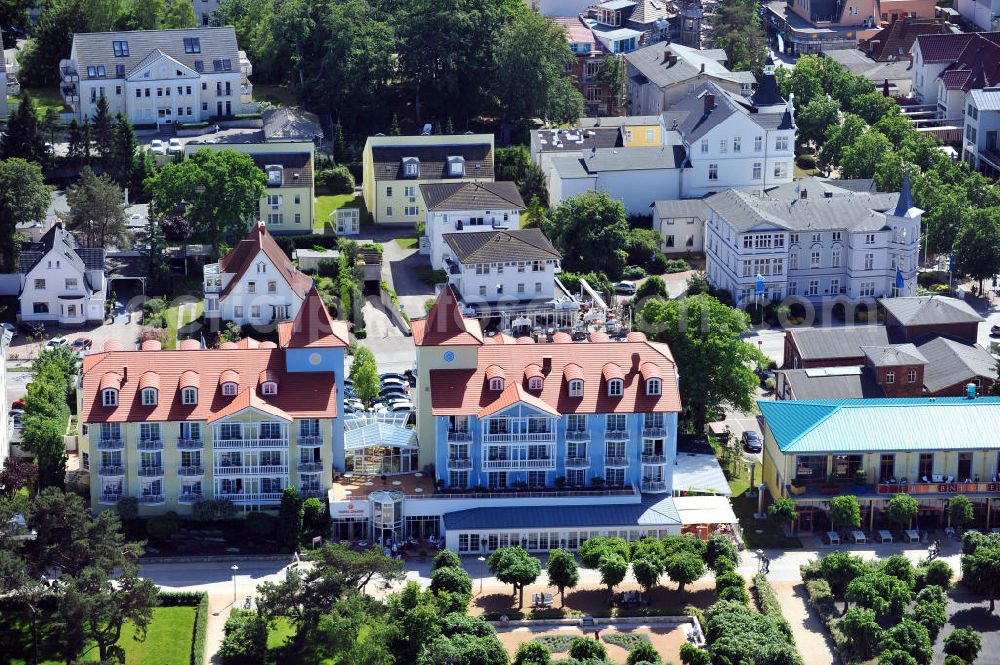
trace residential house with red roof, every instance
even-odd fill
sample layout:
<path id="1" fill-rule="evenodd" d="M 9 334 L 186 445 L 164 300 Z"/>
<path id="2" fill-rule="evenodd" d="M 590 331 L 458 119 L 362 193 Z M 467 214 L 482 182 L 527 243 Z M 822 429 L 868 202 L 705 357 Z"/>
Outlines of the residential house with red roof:
<path id="1" fill-rule="evenodd" d="M 316 289 L 309 289 L 295 319 L 278 325 L 279 344 L 248 339 L 205 350 L 197 340 L 184 340 L 177 350 L 164 350 L 157 341 L 146 341 L 139 350 L 124 351 L 119 341 L 109 341 L 102 351 L 85 356 L 78 394 L 82 451 L 90 476 L 91 506 L 96 511 L 112 508 L 124 497 L 137 497 L 141 516 L 170 512 L 189 513 L 200 501 L 227 500 L 246 510 L 277 509 L 284 489 L 293 486 L 304 496 L 323 496 L 330 487 L 333 469 L 345 467 L 344 432 L 339 408 L 344 396 L 344 352 L 350 341 L 347 322 L 332 320 Z"/>
<path id="2" fill-rule="evenodd" d="M 205 304 L 204 308 L 205 316 L 244 325 L 270 326 L 295 318 L 312 286 L 312 279 L 297 269 L 263 224 L 259 224 L 225 256 L 218 263 L 205 265 L 203 283 Z"/>
<path id="3" fill-rule="evenodd" d="M 464 317 L 454 292 L 445 287 L 427 317 L 412 322 L 417 355 L 416 427 L 422 473 L 433 475 L 432 496 L 402 480 L 392 483 L 399 488 L 375 494 L 394 497 L 393 513 L 406 515 L 399 536 L 410 537 L 419 525 L 433 525 L 449 547 L 460 552 L 476 552 L 519 543 L 536 552 L 561 545 L 573 549 L 594 535 L 621 535 L 629 539 L 680 532 L 686 522 L 680 514 L 684 500 L 675 496 L 677 421 L 681 407 L 676 364 L 667 345 L 649 341 L 643 333 L 632 332 L 626 341 L 614 342 L 605 334 L 593 331 L 586 341 L 574 342 L 567 333 L 556 333 L 551 341 L 484 335 L 477 320 Z M 349 505 L 358 506 L 355 494 L 330 501 L 336 527 Z M 702 497 L 725 514 L 732 515 L 725 496 Z"/>
<path id="4" fill-rule="evenodd" d="M 918 101 L 925 105 L 936 105 L 936 114 L 939 119 L 947 119 L 964 128 L 964 120 L 967 110 L 968 96 L 971 91 L 1000 86 L 1000 32 L 919 35 L 911 49 L 914 57 L 913 78 L 913 92 Z"/>

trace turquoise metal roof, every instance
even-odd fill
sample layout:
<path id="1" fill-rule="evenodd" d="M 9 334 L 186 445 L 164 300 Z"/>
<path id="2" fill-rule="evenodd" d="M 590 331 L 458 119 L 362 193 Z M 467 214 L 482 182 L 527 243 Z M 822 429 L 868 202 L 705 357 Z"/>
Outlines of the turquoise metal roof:
<path id="1" fill-rule="evenodd" d="M 1000 449 L 1000 397 L 951 398 L 879 399 L 796 401 L 758 401 L 763 417 L 781 452 L 791 454 L 932 451 L 988 449 Z"/>

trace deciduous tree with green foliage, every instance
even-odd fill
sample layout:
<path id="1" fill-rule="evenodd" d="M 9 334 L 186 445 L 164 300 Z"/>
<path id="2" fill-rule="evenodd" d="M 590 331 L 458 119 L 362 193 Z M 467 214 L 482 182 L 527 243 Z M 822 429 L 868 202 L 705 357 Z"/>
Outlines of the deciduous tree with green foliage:
<path id="1" fill-rule="evenodd" d="M 514 656 L 513 665 L 551 665 L 552 661 L 551 653 L 548 648 L 536 641 L 531 641 L 520 644 Z"/>
<path id="2" fill-rule="evenodd" d="M 701 578 L 705 572 L 704 562 L 700 555 L 691 551 L 680 551 L 668 555 L 664 566 L 666 574 L 670 579 L 678 584 L 678 592 L 682 597 L 685 586 Z"/>
<path id="3" fill-rule="evenodd" d="M 577 564 L 574 555 L 565 549 L 551 550 L 546 566 L 548 585 L 555 587 L 559 591 L 561 605 L 565 605 L 565 590 L 575 588 L 580 578 Z"/>
<path id="4" fill-rule="evenodd" d="M 84 167 L 79 180 L 67 189 L 66 196 L 70 211 L 66 220 L 67 228 L 75 234 L 84 247 L 108 247 L 120 249 L 129 249 L 131 237 L 126 225 L 126 217 L 123 191 L 118 185 L 105 176 L 98 176 L 88 167 Z"/>
<path id="5" fill-rule="evenodd" d="M 889 500 L 886 510 L 888 520 L 892 523 L 896 524 L 901 528 L 909 528 L 912 524 L 913 519 L 917 516 L 919 509 L 917 502 L 913 497 L 905 493 L 895 495 Z"/>
<path id="6" fill-rule="evenodd" d="M 600 642 L 584 637 L 578 637 L 573 639 L 568 652 L 570 657 L 580 661 L 595 660 L 602 663 L 607 657 L 607 653 L 606 649 Z"/>
<path id="7" fill-rule="evenodd" d="M 854 145 L 865 132 L 867 128 L 865 121 L 857 115 L 850 113 L 845 113 L 840 124 L 829 126 L 826 131 L 826 140 L 821 151 L 821 155 L 824 162 L 835 166 L 840 165 L 844 150 Z M 862 155 L 857 155 L 859 163 Z"/>
<path id="8" fill-rule="evenodd" d="M 840 117 L 840 105 L 837 101 L 825 96 L 818 96 L 810 102 L 796 114 L 796 124 L 798 128 L 797 138 L 800 143 L 807 143 L 812 142 L 819 146 L 825 138 L 827 128 L 838 124 Z"/>
<path id="9" fill-rule="evenodd" d="M 0 161 L 0 273 L 16 273 L 20 252 L 21 237 L 16 228 L 18 224 L 42 221 L 50 202 L 50 191 L 44 182 L 40 165 L 20 158 L 14 158 Z"/>
<path id="10" fill-rule="evenodd" d="M 967 216 L 963 215 L 964 222 L 954 241 L 954 263 L 957 270 L 978 281 L 981 291 L 983 284 L 983 280 L 1000 272 L 1000 209 L 990 209 L 969 211 Z"/>
<path id="11" fill-rule="evenodd" d="M 835 550 L 820 559 L 820 575 L 830 586 L 834 594 L 843 595 L 850 582 L 868 572 L 869 566 L 864 560 L 857 556 L 839 550 Z"/>
<path id="12" fill-rule="evenodd" d="M 613 199 L 605 192 L 589 191 L 578 196 L 567 198 L 540 220 L 540 228 L 563 254 L 562 264 L 565 269 L 571 271 L 593 270 L 605 273 L 614 279 L 619 276 L 626 263 L 630 234 L 624 206 L 621 201 Z"/>
<path id="13" fill-rule="evenodd" d="M 847 644 L 854 655 L 861 660 L 867 660 L 871 657 L 882 636 L 882 629 L 878 622 L 874 610 L 862 607 L 855 607 L 847 611 L 838 625 L 840 630 L 848 640 Z"/>
<path id="14" fill-rule="evenodd" d="M 798 519 L 798 513 L 795 507 L 795 502 L 789 498 L 778 498 L 768 507 L 767 514 L 769 519 L 780 527 L 785 527 L 792 523 Z"/>
<path id="15" fill-rule="evenodd" d="M 875 129 L 869 128 L 851 144 L 843 147 L 840 158 L 841 172 L 843 178 L 852 179 L 874 178 L 878 166 L 883 157 L 893 150 L 893 146 L 887 138 Z"/>
<path id="16" fill-rule="evenodd" d="M 1000 542 L 996 539 L 987 539 L 982 541 L 963 540 L 964 552 L 961 559 L 962 577 L 964 584 L 974 591 L 988 597 L 990 601 L 990 613 L 995 610 L 996 598 L 1000 590 Z"/>
<path id="17" fill-rule="evenodd" d="M 519 597 L 519 608 L 523 607 L 523 591 L 525 586 L 534 582 L 540 573 L 540 562 L 521 547 L 507 547 L 495 550 L 488 556 L 487 561 L 490 572 L 502 583 L 512 585 L 514 594 Z"/>
<path id="18" fill-rule="evenodd" d="M 692 410 L 696 432 L 704 431 L 707 409 L 724 403 L 740 411 L 752 411 L 759 381 L 751 368 L 764 360 L 761 351 L 740 337 L 749 328 L 749 317 L 742 311 L 728 307 L 708 294 L 700 294 L 679 300 L 651 300 L 645 304 L 638 318 L 639 327 L 657 340 L 668 343 L 677 362 L 681 375 L 687 377 L 685 383 L 685 400 Z"/>
<path id="19" fill-rule="evenodd" d="M 626 659 L 626 665 L 639 665 L 643 664 L 654 665 L 659 665 L 663 662 L 659 653 L 651 643 L 643 641 L 639 643 L 630 650 Z"/>
<path id="20" fill-rule="evenodd" d="M 370 406 L 373 400 L 379 395 L 381 388 L 381 383 L 374 354 L 368 348 L 359 346 L 355 351 L 350 370 L 349 375 L 354 385 L 355 392 L 366 406 Z"/>
<path id="21" fill-rule="evenodd" d="M 854 529 L 860 527 L 861 519 L 860 506 L 856 497 L 852 495 L 842 495 L 831 499 L 828 515 L 831 525 L 837 529 Z"/>
<path id="22" fill-rule="evenodd" d="M 603 555 L 598 563 L 598 570 L 600 574 L 601 582 L 607 587 L 609 599 L 613 598 L 613 592 L 615 587 L 623 581 L 628 572 L 629 565 L 627 560 L 617 554 L 609 552 Z"/>
<path id="23" fill-rule="evenodd" d="M 866 574 L 851 581 L 845 594 L 845 611 L 848 602 L 852 602 L 859 606 L 873 610 L 877 616 L 899 616 L 911 600 L 912 596 L 910 589 L 903 581 L 877 571 Z"/>
<path id="24" fill-rule="evenodd" d="M 953 655 L 963 659 L 967 663 L 971 664 L 976 660 L 982 647 L 982 641 L 977 631 L 971 627 L 955 629 L 944 641 L 944 653 L 948 655 Z"/>
<path id="25" fill-rule="evenodd" d="M 897 650 L 905 652 L 915 659 L 918 665 L 929 665 L 933 657 L 933 647 L 927 630 L 919 624 L 909 619 L 905 619 L 886 630 L 883 635 L 880 647 L 885 651 L 892 651 Z"/>

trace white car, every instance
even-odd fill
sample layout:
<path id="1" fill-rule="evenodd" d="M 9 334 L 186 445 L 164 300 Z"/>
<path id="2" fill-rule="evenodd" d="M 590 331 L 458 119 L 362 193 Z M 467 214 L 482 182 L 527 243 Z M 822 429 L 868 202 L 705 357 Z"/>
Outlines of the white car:
<path id="1" fill-rule="evenodd" d="M 630 294 L 634 294 L 637 289 L 637 284 L 633 281 L 627 280 L 623 280 L 618 282 L 614 285 L 616 293 Z"/>
<path id="2" fill-rule="evenodd" d="M 159 139 L 155 139 L 150 142 L 149 149 L 150 153 L 157 155 L 166 155 L 166 145 Z"/>
<path id="3" fill-rule="evenodd" d="M 178 138 L 172 138 L 168 140 L 167 151 L 170 154 L 178 154 L 183 152 L 183 146 Z"/>
<path id="4" fill-rule="evenodd" d="M 57 337 L 48 341 L 45 346 L 48 349 L 52 349 L 69 345 L 69 340 L 65 337 Z"/>

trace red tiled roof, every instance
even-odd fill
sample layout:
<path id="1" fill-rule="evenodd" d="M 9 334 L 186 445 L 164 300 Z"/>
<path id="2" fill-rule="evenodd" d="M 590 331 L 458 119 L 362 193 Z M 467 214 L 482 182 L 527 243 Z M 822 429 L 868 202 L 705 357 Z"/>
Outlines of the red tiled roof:
<path id="1" fill-rule="evenodd" d="M 568 333 L 562 332 L 556 332 L 552 338 L 552 343 L 572 343 L 572 337 Z"/>
<path id="2" fill-rule="evenodd" d="M 485 418 L 517 403 L 522 402 L 542 411 L 554 415 L 560 415 L 550 405 L 526 391 L 519 383 L 512 383 L 507 386 L 495 400 L 477 413 L 477 418 Z"/>
<path id="3" fill-rule="evenodd" d="M 631 342 L 639 342 L 647 340 L 647 336 L 643 332 L 639 331 L 630 331 L 626 337 L 626 341 Z"/>
<path id="4" fill-rule="evenodd" d="M 261 384 L 268 382 L 276 382 L 277 378 L 276 374 L 272 371 L 264 370 L 260 372 L 258 379 L 258 383 Z"/>
<path id="5" fill-rule="evenodd" d="M 277 349 L 200 350 L 122 351 L 94 354 L 84 357 L 81 423 L 201 420 L 216 419 L 235 412 L 234 402 L 295 418 L 333 418 L 338 412 L 335 378 L 331 373 L 288 373 L 285 364 L 285 352 Z M 159 374 L 159 394 L 156 407 L 142 407 L 139 395 L 140 380 L 130 377 L 141 377 L 148 372 Z M 126 368 L 129 378 L 121 387 L 117 407 L 102 407 L 100 396 L 101 386 L 118 388 Z M 264 397 L 257 393 L 259 376 L 265 371 L 273 374 L 280 386 L 278 394 Z M 181 404 L 180 387 L 199 387 L 198 403 L 194 405 Z M 222 396 L 221 385 L 226 379 L 238 383 L 238 396 Z"/>
<path id="6" fill-rule="evenodd" d="M 141 346 L 141 350 L 146 351 L 154 351 L 162 349 L 162 343 L 158 340 L 153 339 L 149 339 L 142 342 Z M 115 350 L 121 350 L 120 348 Z"/>
<path id="7" fill-rule="evenodd" d="M 188 338 L 180 341 L 179 348 L 182 350 L 197 350 L 201 348 L 201 343 L 197 340 Z M 115 349 L 118 350 L 123 350 L 121 349 Z"/>
<path id="8" fill-rule="evenodd" d="M 484 345 L 484 339 L 480 325 L 475 319 L 466 319 L 462 315 L 459 303 L 451 287 L 447 286 L 441 290 L 431 311 L 426 318 L 412 321 L 411 326 L 415 346 L 472 345 Z"/>
<path id="9" fill-rule="evenodd" d="M 590 342 L 594 343 L 605 342 L 610 342 L 610 336 L 606 333 L 602 331 L 596 331 L 591 333 L 590 334 Z"/>
<path id="10" fill-rule="evenodd" d="M 541 366 L 533 363 L 525 367 L 524 375 L 525 379 L 538 378 L 544 378 Z"/>
<path id="11" fill-rule="evenodd" d="M 505 375 L 504 369 L 497 365 L 492 365 L 486 368 L 485 377 L 486 375 L 487 380 L 497 378 L 503 378 Z"/>
<path id="12" fill-rule="evenodd" d="M 147 371 L 142 374 L 139 380 L 139 389 L 141 390 L 145 388 L 159 388 L 160 380 L 159 374 L 153 371 Z"/>
<path id="13" fill-rule="evenodd" d="M 531 345 L 488 345 L 478 349 L 478 367 L 474 369 L 443 369 L 430 371 L 433 415 L 476 415 L 487 409 L 493 413 L 517 401 L 538 405 L 523 397 L 540 400 L 547 408 L 561 414 L 588 413 L 678 412 L 681 408 L 675 363 L 667 345 L 645 341 L 560 344 L 542 343 Z M 663 383 L 661 396 L 647 396 L 639 368 L 646 363 L 653 363 L 659 368 Z M 617 365 L 624 381 L 624 391 L 622 397 L 608 397 L 606 384 L 602 375 L 607 363 Z M 544 375 L 543 388 L 536 396 L 526 391 L 526 368 L 532 365 L 551 368 Z M 487 369 L 494 365 L 503 368 L 506 381 L 504 395 L 499 398 L 488 386 Z M 570 398 L 567 389 L 568 380 L 577 378 L 585 381 L 584 397 Z"/>
<path id="14" fill-rule="evenodd" d="M 106 341 L 103 347 L 103 351 L 119 351 L 123 349 L 123 345 L 121 341 L 116 339 Z"/>
<path id="15" fill-rule="evenodd" d="M 606 363 L 602 369 L 602 375 L 606 382 L 614 379 L 624 379 L 624 374 L 622 371 L 621 367 L 613 363 Z"/>
<path id="16" fill-rule="evenodd" d="M 917 37 L 916 42 L 920 50 L 921 58 L 924 63 L 942 63 L 955 62 L 969 43 L 976 38 L 976 33 L 957 33 L 955 34 L 931 35 L 921 35 Z"/>
<path id="17" fill-rule="evenodd" d="M 919 19 L 908 18 L 897 20 L 883 28 L 867 42 L 868 56 L 877 61 L 906 60 L 909 53 L 916 39 L 922 35 L 948 34 L 949 31 L 943 19 Z M 882 12 L 887 11 L 883 3 Z"/>
<path id="18" fill-rule="evenodd" d="M 259 254 L 263 252 L 296 294 L 303 298 L 312 284 L 312 279 L 295 268 L 289 259 L 262 225 L 256 225 L 247 237 L 239 242 L 227 255 L 220 260 L 220 271 L 234 275 L 220 295 L 220 299 L 225 299 L 250 267 Z"/>
<path id="19" fill-rule="evenodd" d="M 279 348 L 328 348 L 349 346 L 349 327 L 347 321 L 333 320 L 314 285 L 308 292 L 302 305 L 294 321 L 278 324 Z"/>
<path id="20" fill-rule="evenodd" d="M 289 421 L 293 420 L 290 415 L 281 409 L 267 402 L 261 397 L 257 395 L 256 391 L 250 388 L 245 388 L 227 405 L 219 411 L 212 414 L 206 419 L 208 424 L 240 412 L 247 408 L 252 408 Z"/>
<path id="21" fill-rule="evenodd" d="M 921 35 L 916 39 L 924 62 L 931 63 L 951 63 L 939 76 L 947 89 L 968 91 L 1000 85 L 1000 32 L 975 33 L 936 35 Z"/>
<path id="22" fill-rule="evenodd" d="M 645 362 L 640 365 L 640 373 L 643 379 L 647 381 L 652 378 L 658 378 L 662 379 L 662 374 L 658 365 L 652 362 Z"/>

